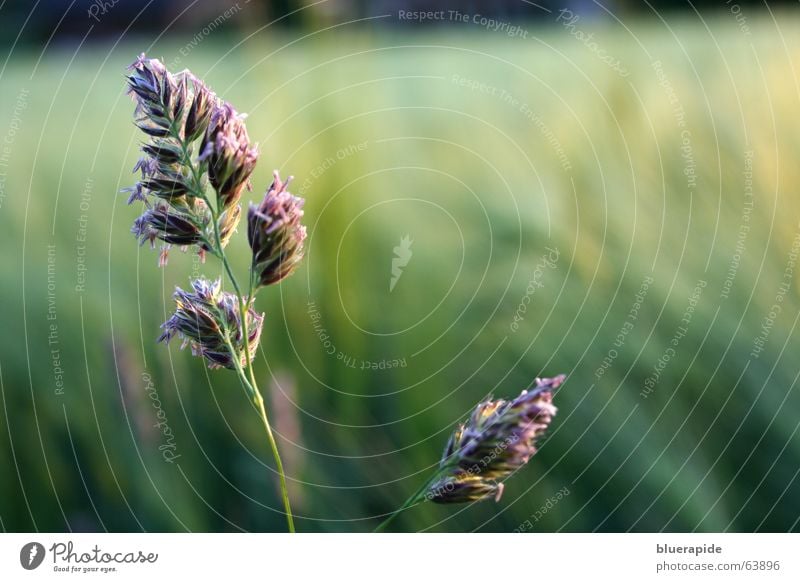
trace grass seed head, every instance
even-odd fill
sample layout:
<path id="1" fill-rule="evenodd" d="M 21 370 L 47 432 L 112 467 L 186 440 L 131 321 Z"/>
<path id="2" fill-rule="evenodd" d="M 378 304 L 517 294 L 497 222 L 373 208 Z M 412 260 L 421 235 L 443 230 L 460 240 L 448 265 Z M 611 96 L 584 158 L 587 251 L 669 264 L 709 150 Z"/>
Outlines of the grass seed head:
<path id="1" fill-rule="evenodd" d="M 501 400 L 487 400 L 478 404 L 468 420 L 457 426 L 449 440 L 440 463 L 440 469 L 445 474 L 427 490 L 426 497 L 436 502 L 443 503 L 474 501 L 493 497 L 497 500 L 502 492 L 502 481 L 527 463 L 537 451 L 537 442 L 545 433 L 557 411 L 552 402 L 554 392 L 565 380 L 564 374 L 553 378 L 537 379 L 534 386 L 511 401 Z"/>
<path id="2" fill-rule="evenodd" d="M 292 177 L 282 182 L 279 175 L 275 170 L 273 182 L 259 205 L 251 203 L 248 212 L 248 240 L 253 253 L 253 266 L 260 286 L 264 286 L 276 283 L 288 276 L 294 271 L 304 255 L 304 241 L 306 237 L 306 228 L 300 223 L 303 216 L 303 199 L 293 195 L 286 189 Z"/>
<path id="3" fill-rule="evenodd" d="M 158 341 L 169 341 L 178 334 L 183 340 L 182 348 L 190 345 L 193 355 L 203 357 L 210 368 L 223 368 L 236 369 L 236 357 L 240 365 L 245 366 L 247 356 L 244 350 L 249 349 L 251 359 L 255 356 L 259 343 L 263 322 L 263 314 L 256 313 L 251 307 L 247 310 L 248 328 L 246 333 L 242 324 L 236 295 L 221 291 L 221 282 L 200 278 L 192 282 L 192 292 L 177 288 L 173 296 L 176 303 L 176 311 L 162 326 L 163 332 Z M 233 345 L 233 353 L 228 344 Z M 245 346 L 245 335 L 248 339 Z"/>

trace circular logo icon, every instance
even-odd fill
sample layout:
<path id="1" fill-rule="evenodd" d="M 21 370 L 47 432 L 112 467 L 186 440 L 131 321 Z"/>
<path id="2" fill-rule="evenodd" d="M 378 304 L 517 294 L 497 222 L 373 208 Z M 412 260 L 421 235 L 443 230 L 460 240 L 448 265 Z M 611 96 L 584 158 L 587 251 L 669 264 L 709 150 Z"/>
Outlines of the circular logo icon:
<path id="1" fill-rule="evenodd" d="M 20 552 L 20 562 L 23 568 L 27 570 L 32 570 L 41 565 L 45 557 L 45 549 L 43 545 L 37 542 L 29 542 L 23 546 Z"/>

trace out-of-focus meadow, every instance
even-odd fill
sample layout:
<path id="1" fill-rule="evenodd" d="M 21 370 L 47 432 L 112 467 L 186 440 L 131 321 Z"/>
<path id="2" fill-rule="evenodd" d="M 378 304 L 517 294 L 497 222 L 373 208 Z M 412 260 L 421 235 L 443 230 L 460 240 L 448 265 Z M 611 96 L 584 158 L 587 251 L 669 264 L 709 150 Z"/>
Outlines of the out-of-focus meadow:
<path id="1" fill-rule="evenodd" d="M 274 168 L 295 176 L 292 191 L 307 198 L 308 256 L 297 274 L 258 297 L 266 321 L 256 369 L 274 416 L 301 531 L 369 531 L 427 478 L 455 424 L 485 395 L 514 396 L 537 376 L 569 375 L 555 400 L 560 410 L 538 455 L 507 483 L 502 501 L 463 506 L 422 505 L 402 514 L 391 527 L 402 530 L 465 531 L 790 530 L 800 517 L 797 332 L 799 268 L 791 263 L 800 227 L 800 80 L 800 23 L 793 11 L 751 16 L 747 36 L 727 12 L 703 21 L 690 17 L 584 27 L 625 69 L 615 71 L 564 26 L 527 28 L 527 38 L 510 37 L 475 26 L 408 33 L 400 28 L 320 31 L 307 37 L 265 29 L 243 42 L 211 35 L 183 55 L 184 39 L 59 46 L 13 53 L 1 75 L 0 130 L 5 163 L 0 208 L 2 323 L 0 373 L 2 381 L 0 515 L 5 530 L 284 530 L 269 448 L 234 374 L 208 370 L 187 351 L 155 344 L 176 284 L 185 287 L 193 274 L 220 275 L 219 263 L 172 251 L 167 269 L 157 268 L 158 251 L 138 247 L 129 229 L 139 210 L 118 190 L 133 183 L 140 135 L 132 124 L 132 103 L 124 93 L 124 68 L 140 51 L 196 73 L 241 111 L 262 152 L 249 199 L 260 199 Z M 391 292 L 392 259 L 404 236 L 411 239 L 410 258 Z M 246 273 L 249 251 L 242 226 L 229 247 L 239 274 Z"/>

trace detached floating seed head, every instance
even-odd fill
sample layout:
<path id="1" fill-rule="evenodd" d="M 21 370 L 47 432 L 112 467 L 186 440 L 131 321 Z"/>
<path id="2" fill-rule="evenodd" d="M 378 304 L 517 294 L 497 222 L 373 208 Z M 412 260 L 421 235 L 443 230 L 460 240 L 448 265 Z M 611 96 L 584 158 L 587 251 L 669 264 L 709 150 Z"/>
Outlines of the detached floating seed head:
<path id="1" fill-rule="evenodd" d="M 537 441 L 546 431 L 557 410 L 552 403 L 553 393 L 565 380 L 564 374 L 553 378 L 536 379 L 536 385 L 529 390 L 525 390 L 516 398 L 510 401 L 500 400 L 487 400 L 478 405 L 468 420 L 456 428 L 447 445 L 440 463 L 440 469 L 445 474 L 428 488 L 424 498 L 440 503 L 470 502 L 492 498 L 499 499 L 503 491 L 503 485 L 501 481 L 526 464 L 537 451 Z"/>
<path id="2" fill-rule="evenodd" d="M 257 276 L 259 285 L 264 286 L 279 282 L 293 272 L 304 255 L 304 241 L 306 237 L 306 229 L 300 222 L 303 216 L 303 199 L 292 195 L 287 189 L 291 177 L 284 182 L 280 178 L 279 173 L 275 170 L 273 182 L 259 205 L 250 204 L 248 212 L 248 240 L 253 253 L 253 269 Z"/>
<path id="3" fill-rule="evenodd" d="M 183 339 L 182 349 L 189 344 L 194 355 L 205 358 L 209 368 L 223 368 L 235 369 L 237 356 L 242 366 L 246 365 L 246 357 L 245 349 L 249 349 L 251 361 L 255 356 L 259 342 L 263 323 L 263 314 L 258 314 L 251 307 L 247 310 L 248 330 L 246 334 L 242 325 L 236 295 L 221 291 L 219 280 L 212 282 L 202 278 L 192 281 L 193 292 L 187 292 L 177 287 L 173 296 L 176 303 L 176 311 L 162 326 L 163 332 L 158 341 L 169 341 L 177 334 Z M 231 353 L 226 337 L 228 337 L 236 353 Z M 245 335 L 248 339 L 245 347 Z"/>

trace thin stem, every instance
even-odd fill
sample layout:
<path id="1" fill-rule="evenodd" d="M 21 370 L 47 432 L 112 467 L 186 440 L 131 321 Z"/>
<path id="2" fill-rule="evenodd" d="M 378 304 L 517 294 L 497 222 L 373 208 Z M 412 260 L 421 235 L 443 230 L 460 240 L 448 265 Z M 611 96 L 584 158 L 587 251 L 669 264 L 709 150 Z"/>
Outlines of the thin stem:
<path id="1" fill-rule="evenodd" d="M 417 501 L 422 494 L 441 474 L 444 470 L 444 468 L 440 468 L 428 479 L 424 482 L 422 486 L 418 489 L 404 502 L 402 506 L 393 512 L 373 530 L 373 533 L 382 532 L 394 519 L 397 515 L 416 504 Z"/>
<path id="2" fill-rule="evenodd" d="M 241 364 L 238 351 L 233 346 L 230 338 L 226 336 L 227 346 L 233 357 L 236 369 L 251 400 L 258 411 L 264 425 L 279 476 L 280 486 L 289 533 L 295 533 L 295 529 L 289 499 L 284 469 L 277 445 L 268 418 L 263 397 L 260 392 L 256 381 L 249 348 L 248 305 L 246 305 L 238 283 L 223 248 L 218 222 L 219 209 L 211 204 L 202 185 L 199 171 L 191 159 L 189 151 L 189 144 L 179 135 L 175 135 L 181 145 L 183 161 L 190 169 L 193 192 L 201 198 L 209 208 L 214 230 L 214 251 L 221 260 L 233 287 L 238 301 L 244 342 L 246 368 L 249 372 L 249 380 Z M 248 295 L 248 303 L 252 302 L 253 284 L 253 277 L 251 271 Z"/>
<path id="3" fill-rule="evenodd" d="M 270 444 L 276 464 L 279 476 L 281 490 L 284 506 L 288 527 L 290 533 L 295 533 L 295 529 L 290 504 L 284 469 L 283 468 L 276 442 L 273 435 L 264 404 L 263 398 L 256 387 L 255 389 L 255 403 L 260 413 Z"/>
<path id="4" fill-rule="evenodd" d="M 247 296 L 251 302 L 254 292 L 254 281 L 253 276 L 252 263 L 249 274 L 249 282 Z M 248 349 L 246 357 L 251 380 L 254 386 L 256 385 L 252 363 L 250 361 L 250 355 Z M 279 459 L 277 462 L 280 463 Z M 241 303 L 240 308 L 241 310 Z"/>
<path id="5" fill-rule="evenodd" d="M 284 469 L 273 433 L 267 415 L 263 398 L 259 390 L 255 377 L 250 355 L 249 342 L 249 333 L 247 311 L 243 297 L 221 244 L 216 214 L 212 209 L 212 219 L 214 223 L 214 230 L 218 251 L 229 278 L 233 286 L 238 300 L 243 328 L 242 332 L 245 344 L 244 350 L 246 363 L 246 367 L 249 372 L 252 400 L 259 412 L 265 428 L 279 476 L 280 485 L 286 516 L 289 533 L 295 533 L 294 523 L 289 500 Z M 247 379 L 239 361 L 238 354 L 229 343 L 230 349 L 236 363 L 237 369 L 246 383 Z M 248 301 L 252 300 L 248 296 Z"/>
<path id="6" fill-rule="evenodd" d="M 272 451 L 279 477 L 282 496 L 288 528 L 290 533 L 295 533 L 294 522 L 288 495 L 288 489 L 286 483 L 285 474 L 275 439 L 268 418 L 264 404 L 263 398 L 258 389 L 257 385 L 251 383 L 248 379 L 238 357 L 234 357 L 234 366 L 241 380 L 243 385 L 251 398 L 261 417 Z M 238 356 L 227 332 L 225 338 L 228 349 L 234 354 Z"/>

